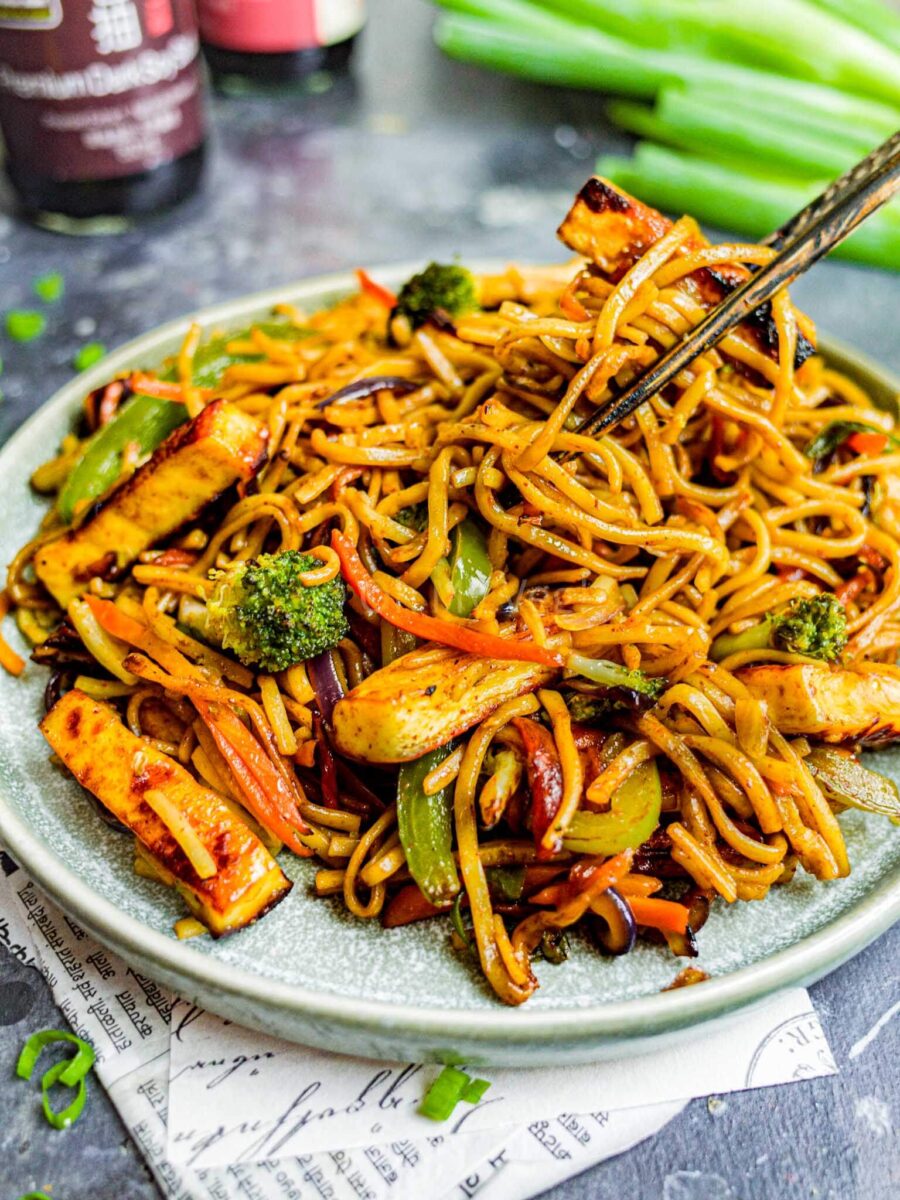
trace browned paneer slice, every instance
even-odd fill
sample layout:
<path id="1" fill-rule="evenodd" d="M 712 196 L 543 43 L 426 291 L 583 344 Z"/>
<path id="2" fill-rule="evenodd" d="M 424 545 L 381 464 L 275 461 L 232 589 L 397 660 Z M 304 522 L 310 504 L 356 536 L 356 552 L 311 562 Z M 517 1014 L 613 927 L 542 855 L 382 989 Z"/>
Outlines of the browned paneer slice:
<path id="1" fill-rule="evenodd" d="M 206 407 L 197 417 L 175 430 L 136 473 L 106 496 L 81 526 L 42 547 L 35 556 L 35 573 L 63 609 L 85 589 L 91 577 L 111 568 L 128 566 L 143 551 L 178 530 L 233 484 L 252 478 L 265 460 L 267 431 L 257 420 L 219 400 Z"/>
<path id="2" fill-rule="evenodd" d="M 608 280 L 618 282 L 658 240 L 672 228 L 673 222 L 657 210 L 645 204 L 606 179 L 595 175 L 583 186 L 557 233 L 564 244 L 593 263 Z M 675 289 L 706 310 L 713 307 L 750 276 L 748 269 L 741 264 L 720 264 L 709 267 L 700 267 L 674 284 Z M 738 328 L 766 355 L 777 360 L 778 353 L 777 333 L 769 304 L 753 311 Z M 808 319 L 798 313 L 799 327 L 794 363 L 798 366 L 814 352 L 814 328 Z M 686 239 L 677 252 L 677 256 L 694 253 L 709 244 L 701 233 Z"/>
<path id="3" fill-rule="evenodd" d="M 784 734 L 805 736 L 833 743 L 854 742 L 881 743 L 900 738 L 900 671 L 876 666 L 858 671 L 822 664 L 763 664 L 746 667 L 737 673 L 756 697 L 765 702 L 771 723 Z"/>
<path id="4" fill-rule="evenodd" d="M 193 912 L 216 937 L 237 930 L 258 919 L 283 898 L 293 886 L 260 840 L 212 791 L 202 786 L 177 762 L 133 734 L 110 706 L 74 688 L 60 699 L 39 725 L 49 744 L 79 782 L 96 796 L 112 814 L 132 831 L 151 855 L 174 879 L 174 884 Z"/>
<path id="5" fill-rule="evenodd" d="M 501 704 L 538 688 L 553 678 L 556 670 L 530 662 L 495 661 L 441 647 L 412 651 L 370 675 L 336 704 L 333 715 L 334 738 L 339 751 L 357 760 L 385 763 L 409 761 L 437 748 L 484 719 Z"/>

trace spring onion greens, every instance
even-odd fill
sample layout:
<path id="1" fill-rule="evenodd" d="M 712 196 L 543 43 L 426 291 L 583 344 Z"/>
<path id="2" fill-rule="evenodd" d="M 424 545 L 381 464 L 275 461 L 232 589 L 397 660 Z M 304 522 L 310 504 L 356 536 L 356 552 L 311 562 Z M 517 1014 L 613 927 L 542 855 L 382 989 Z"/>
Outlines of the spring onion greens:
<path id="1" fill-rule="evenodd" d="M 64 1030 L 47 1029 L 34 1034 L 27 1039 L 20 1053 L 16 1066 L 16 1075 L 25 1080 L 30 1080 L 42 1052 L 48 1046 L 60 1043 L 70 1043 L 76 1047 L 75 1055 L 53 1064 L 41 1078 L 42 1108 L 46 1119 L 51 1126 L 61 1130 L 69 1127 L 80 1116 L 86 1101 L 86 1077 L 95 1062 L 95 1053 L 92 1044 Z M 51 1090 L 58 1084 L 75 1090 L 75 1096 L 66 1107 L 58 1111 L 51 1106 Z"/>
<path id="2" fill-rule="evenodd" d="M 87 369 L 103 359 L 107 352 L 105 346 L 99 342 L 88 342 L 79 348 L 73 358 L 73 367 L 80 372 Z"/>
<path id="3" fill-rule="evenodd" d="M 435 0 L 445 10 L 435 27 L 435 41 L 450 56 L 536 81 L 592 89 L 629 99 L 612 102 L 608 113 L 616 123 L 646 139 L 633 159 L 603 157 L 597 170 L 652 204 L 758 237 L 769 232 L 900 126 L 900 16 L 881 0 Z M 835 252 L 844 258 L 900 270 L 900 207 L 897 203 L 875 215 Z"/>
<path id="4" fill-rule="evenodd" d="M 34 279 L 32 283 L 32 289 L 35 295 L 46 303 L 53 303 L 59 300 L 63 295 L 65 288 L 64 278 L 60 272 L 54 271 L 45 274 Z"/>
<path id="5" fill-rule="evenodd" d="M 45 1073 L 41 1082 L 43 1111 L 46 1119 L 51 1126 L 60 1130 L 68 1128 L 77 1120 L 84 1108 L 87 1093 L 85 1079 L 82 1075 L 72 1086 L 75 1090 L 75 1097 L 66 1107 L 58 1111 L 51 1108 L 50 1095 L 53 1085 L 61 1082 L 62 1076 L 66 1070 L 67 1064 L 63 1062 L 56 1064 Z"/>
<path id="6" fill-rule="evenodd" d="M 689 212 L 700 220 L 724 227 L 737 228 L 754 237 L 761 237 L 777 227 L 790 215 L 798 211 L 827 186 L 827 178 L 810 181 L 786 178 L 766 178 L 697 156 L 689 155 L 648 143 L 640 143 L 634 157 L 602 156 L 598 163 L 598 170 L 647 202 L 670 211 Z M 900 225 L 893 210 L 882 210 L 871 217 L 832 253 L 836 256 L 867 264 L 900 270 Z"/>
<path id="7" fill-rule="evenodd" d="M 90 1043 L 67 1031 L 48 1029 L 31 1035 L 24 1044 L 16 1065 L 16 1075 L 25 1080 L 29 1080 L 44 1048 L 50 1045 L 63 1042 L 76 1046 L 76 1054 L 59 1065 L 63 1068 L 57 1079 L 66 1086 L 73 1086 L 89 1072 L 95 1060 L 95 1052 Z"/>
<path id="8" fill-rule="evenodd" d="M 29 310 L 13 310 L 6 314 L 5 326 L 7 335 L 15 342 L 28 342 L 36 339 L 44 332 L 46 325 L 46 318 L 41 312 Z"/>
<path id="9" fill-rule="evenodd" d="M 477 1104 L 491 1086 L 489 1082 L 483 1079 L 474 1079 L 461 1069 L 447 1065 L 429 1087 L 418 1110 L 421 1115 L 436 1121 L 442 1121 L 449 1118 L 459 1103 Z"/>

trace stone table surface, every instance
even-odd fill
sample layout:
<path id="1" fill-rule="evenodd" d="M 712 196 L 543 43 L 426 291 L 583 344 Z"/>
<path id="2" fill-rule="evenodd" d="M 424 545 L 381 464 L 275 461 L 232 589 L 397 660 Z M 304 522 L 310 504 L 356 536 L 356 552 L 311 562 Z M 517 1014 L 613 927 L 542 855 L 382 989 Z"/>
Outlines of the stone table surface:
<path id="1" fill-rule="evenodd" d="M 311 99 L 217 101 L 213 104 L 210 164 L 204 192 L 178 210 L 114 238 L 69 239 L 25 227 L 13 216 L 9 195 L 0 191 L 0 307 L 32 306 L 31 279 L 48 270 L 63 271 L 66 296 L 49 311 L 48 333 L 31 345 L 4 345 L 0 438 L 5 438 L 71 374 L 72 355 L 85 339 L 116 345 L 171 317 L 217 300 L 333 269 L 423 257 L 478 256 L 546 260 L 560 256 L 553 230 L 600 150 L 623 148 L 623 139 L 604 124 L 600 99 L 588 94 L 535 87 L 444 61 L 430 43 L 431 10 L 420 0 L 379 0 L 358 53 L 355 82 Z M 897 928 L 811 990 L 842 1072 L 836 1077 L 730 1096 L 719 1104 L 695 1101 L 655 1139 L 547 1193 L 554 1200 L 807 1200 L 892 1200 L 900 1195 L 897 1101 L 900 1049 L 898 960 L 900 932 Z M 97 1089 L 83 1118 L 65 1134 L 52 1133 L 13 1083 L 12 1066 L 23 1038 L 36 1029 L 63 1023 L 43 982 L 5 955 L 0 955 L 0 1200 L 11 1200 L 31 1188 L 52 1186 L 55 1200 L 156 1200 L 155 1187 L 107 1099 Z M 794 295 L 819 325 L 900 371 L 900 344 L 896 334 L 900 287 L 896 275 L 826 263 L 795 287 Z"/>

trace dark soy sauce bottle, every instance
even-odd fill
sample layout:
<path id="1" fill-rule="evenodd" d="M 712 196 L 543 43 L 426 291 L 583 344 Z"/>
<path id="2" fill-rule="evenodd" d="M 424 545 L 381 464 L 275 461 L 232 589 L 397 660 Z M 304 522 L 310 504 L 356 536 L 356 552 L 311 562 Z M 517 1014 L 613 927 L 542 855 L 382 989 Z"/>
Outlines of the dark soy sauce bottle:
<path id="1" fill-rule="evenodd" d="M 192 0 L 45 0 L 32 4 L 0 0 L 0 126 L 6 146 L 5 168 L 23 213 L 39 224 L 66 232 L 114 231 L 135 218 L 170 207 L 190 195 L 200 183 L 204 154 L 204 125 L 198 31 Z"/>
<path id="2" fill-rule="evenodd" d="M 204 52 L 216 90 L 229 94 L 278 91 L 311 92 L 328 89 L 331 78 L 347 70 L 357 36 L 365 22 L 365 0 L 198 0 L 200 28 Z"/>

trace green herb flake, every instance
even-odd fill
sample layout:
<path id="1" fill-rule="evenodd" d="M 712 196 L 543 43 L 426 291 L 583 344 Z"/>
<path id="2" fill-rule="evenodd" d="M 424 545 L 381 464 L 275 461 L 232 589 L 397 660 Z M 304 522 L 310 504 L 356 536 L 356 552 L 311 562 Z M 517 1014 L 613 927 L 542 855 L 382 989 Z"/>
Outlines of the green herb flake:
<path id="1" fill-rule="evenodd" d="M 15 342 L 29 342 L 41 336 L 46 326 L 46 317 L 38 311 L 20 310 L 11 310 L 6 316 L 5 325 L 7 334 Z"/>
<path id="2" fill-rule="evenodd" d="M 65 289 L 65 281 L 61 273 L 53 271 L 33 279 L 32 288 L 35 295 L 46 303 L 54 303 L 62 297 Z"/>
<path id="3" fill-rule="evenodd" d="M 73 358 L 73 367 L 80 372 L 86 370 L 104 358 L 107 352 L 105 346 L 99 342 L 89 342 L 80 347 Z"/>

